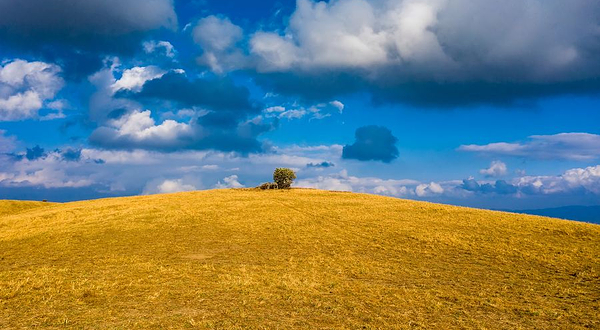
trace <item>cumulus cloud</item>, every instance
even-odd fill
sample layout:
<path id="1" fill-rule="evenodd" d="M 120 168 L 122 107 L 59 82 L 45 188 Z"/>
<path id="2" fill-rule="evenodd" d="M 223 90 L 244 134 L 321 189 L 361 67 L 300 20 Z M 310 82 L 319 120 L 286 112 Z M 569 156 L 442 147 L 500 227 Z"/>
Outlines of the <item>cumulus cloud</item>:
<path id="1" fill-rule="evenodd" d="M 463 183 L 460 187 L 465 190 L 477 193 L 489 194 L 494 193 L 502 195 L 506 195 L 513 194 L 517 193 L 518 189 L 515 185 L 510 184 L 503 180 L 499 180 L 494 183 L 481 183 L 471 178 L 463 180 Z"/>
<path id="2" fill-rule="evenodd" d="M 519 197 L 523 197 L 535 195 L 555 195 L 559 196 L 592 194 L 590 195 L 600 195 L 600 165 L 584 168 L 576 168 L 565 171 L 562 175 L 552 176 L 525 176 L 508 181 L 500 180 L 493 182 L 477 181 L 472 178 L 466 179 L 459 186 L 461 189 L 472 192 L 482 194 L 512 195 Z"/>
<path id="3" fill-rule="evenodd" d="M 104 126 L 95 130 L 89 138 L 91 143 L 111 148 L 136 148 L 166 150 L 173 150 L 185 147 L 186 140 L 190 141 L 194 139 L 194 134 L 196 134 L 189 124 L 177 122 L 173 120 L 166 120 L 157 125 L 155 121 L 151 116 L 151 111 L 148 110 L 144 111 L 135 111 L 109 122 L 109 126 Z"/>
<path id="4" fill-rule="evenodd" d="M 527 176 L 520 178 L 516 181 L 516 186 L 525 194 L 558 194 L 571 192 L 588 193 L 600 195 L 600 165 L 584 168 L 577 168 L 569 170 L 559 176 Z"/>
<path id="5" fill-rule="evenodd" d="M 195 186 L 190 184 L 186 184 L 182 179 L 176 179 L 172 180 L 162 180 L 149 182 L 143 190 L 142 194 L 146 195 L 155 194 L 160 194 L 173 193 L 197 190 Z"/>
<path id="6" fill-rule="evenodd" d="M 232 127 L 219 122 L 218 113 L 216 119 L 211 116 L 216 113 L 209 113 L 199 117 L 195 117 L 187 122 L 180 122 L 170 119 L 157 123 L 150 110 L 134 110 L 107 122 L 102 126 L 98 128 L 90 135 L 89 140 L 93 145 L 111 149 L 144 149 L 170 152 L 189 149 L 196 150 L 205 150 L 210 149 L 224 151 L 231 151 L 245 154 L 252 153 L 259 153 L 264 151 L 263 144 L 257 140 L 258 136 L 273 129 L 272 123 L 266 123 L 259 117 L 239 123 L 232 121 Z M 223 120 L 230 121 L 229 117 Z"/>
<path id="7" fill-rule="evenodd" d="M 167 72 L 155 66 L 148 66 L 146 67 L 133 67 L 133 68 L 124 70 L 120 79 L 114 82 L 111 87 L 114 93 L 122 90 L 127 90 L 135 92 L 140 92 L 142 88 L 147 81 L 159 78 L 163 76 Z"/>
<path id="8" fill-rule="evenodd" d="M 60 76 L 61 68 L 56 65 L 42 62 L 30 62 L 22 60 L 13 60 L 0 66 L 0 121 L 13 121 L 34 118 L 40 118 L 39 111 L 44 108 L 51 109 L 56 107 L 57 103 L 51 102 L 64 85 L 64 81 Z M 54 114 L 61 113 L 62 107 L 59 107 Z"/>
<path id="9" fill-rule="evenodd" d="M 580 160 L 592 160 L 600 157 L 600 135 L 584 133 L 563 133 L 554 135 L 538 135 L 530 136 L 527 141 L 510 143 L 505 142 L 493 143 L 485 145 L 466 145 L 460 146 L 458 150 L 462 151 L 475 152 L 488 155 L 511 156 L 534 159 L 544 159 L 548 160 L 557 159 Z"/>
<path id="10" fill-rule="evenodd" d="M 363 161 L 367 161 L 374 160 L 388 163 L 397 158 L 399 154 L 398 150 L 396 146 L 397 138 L 393 136 L 390 130 L 384 127 L 378 126 L 365 126 L 357 129 L 355 134 L 356 140 L 353 145 L 346 145 L 343 150 L 342 158 L 349 159 L 355 159 Z"/>
<path id="11" fill-rule="evenodd" d="M 504 163 L 500 161 L 493 161 L 490 166 L 489 168 L 480 170 L 480 174 L 481 174 L 487 177 L 499 177 L 503 176 L 507 174 L 507 165 Z"/>
<path id="12" fill-rule="evenodd" d="M 209 67 L 214 72 L 221 73 L 235 69 L 239 69 L 244 67 L 247 60 L 245 55 L 235 45 L 243 39 L 243 30 L 238 26 L 234 24 L 227 18 L 221 18 L 214 16 L 209 16 L 200 20 L 194 28 L 192 33 L 194 41 L 203 49 L 203 54 L 198 58 L 198 62 L 202 65 Z"/>
<path id="13" fill-rule="evenodd" d="M 237 188 L 244 188 L 245 186 L 238 181 L 238 176 L 236 175 L 233 175 L 223 178 L 223 182 L 219 181 L 215 186 L 216 189 Z"/>
<path id="14" fill-rule="evenodd" d="M 425 106 L 452 106 L 476 103 L 510 103 L 517 99 L 572 92 L 590 93 L 600 91 L 600 85 L 593 81 L 600 73 L 600 66 L 596 60 L 600 53 L 597 18 L 600 11 L 600 4 L 584 0 L 571 1 L 567 10 L 562 3 L 539 0 L 527 1 L 480 1 L 473 3 L 466 0 L 443 1 L 437 0 L 388 0 L 376 1 L 356 0 L 324 1 L 299 0 L 286 29 L 281 32 L 259 32 L 252 35 L 249 44 L 250 54 L 255 58 L 257 71 L 264 73 L 285 73 L 283 80 L 294 80 L 294 76 L 311 77 L 331 77 L 333 73 L 343 73 L 360 78 L 365 87 L 371 89 L 377 99 L 403 102 Z M 330 81 L 330 97 L 348 90 L 341 78 Z M 303 86 L 289 83 L 295 92 L 310 97 L 316 95 L 307 93 Z M 272 83 L 277 92 L 289 92 L 288 86 Z"/>
<path id="15" fill-rule="evenodd" d="M 418 185 L 415 189 L 415 194 L 419 197 L 425 197 L 430 195 L 443 194 L 444 190 L 440 184 L 435 182 L 432 182 L 428 184 L 422 184 Z"/>
<path id="16" fill-rule="evenodd" d="M 146 84 L 151 81 L 160 79 L 167 74 L 185 74 L 182 70 L 178 69 L 167 71 L 155 66 L 139 66 L 123 69 L 118 57 L 106 58 L 104 64 L 104 68 L 93 74 L 88 77 L 89 82 L 96 87 L 96 90 L 90 99 L 89 106 L 89 113 L 90 117 L 93 121 L 102 123 L 107 120 L 117 118 L 130 111 L 137 110 L 142 107 L 138 101 L 130 98 L 134 94 L 141 92 Z"/>
<path id="17" fill-rule="evenodd" d="M 538 0 L 527 2 L 511 1 L 507 2 L 483 1 L 473 4 L 465 0 L 446 1 L 430 0 L 389 0 L 370 2 L 363 0 L 344 0 L 327 3 L 299 0 L 285 34 L 263 33 L 255 35 L 251 41 L 252 49 L 264 62 L 264 70 L 287 70 L 294 66 L 306 69 L 327 67 L 360 68 L 372 71 L 378 67 L 394 68 L 397 73 L 406 73 L 416 77 L 436 74 L 438 78 L 449 79 L 473 78 L 486 80 L 491 78 L 532 80 L 564 77 L 565 71 L 575 76 L 584 77 L 590 74 L 579 65 L 589 63 L 596 71 L 598 67 L 593 61 L 589 42 L 596 46 L 597 32 L 593 25 L 600 6 L 583 0 L 572 2 L 566 12 L 561 4 Z M 527 69 L 525 71 L 503 70 L 507 67 Z M 467 18 L 480 17 L 477 21 Z M 498 12 L 503 13 L 500 20 Z M 270 48 L 271 53 L 263 51 Z"/>
<path id="18" fill-rule="evenodd" d="M 231 80 L 226 78 L 189 80 L 183 70 L 172 70 L 168 72 L 155 66 L 137 67 L 121 70 L 118 58 L 107 62 L 104 69 L 91 76 L 90 81 L 98 88 L 90 100 L 90 118 L 100 126 L 89 136 L 89 141 L 96 146 L 112 149 L 137 149 L 158 150 L 171 152 L 188 149 L 200 150 L 211 149 L 225 151 L 236 151 L 244 154 L 263 151 L 263 143 L 257 140 L 258 136 L 277 127 L 277 120 L 267 120 L 260 116 L 255 116 L 259 111 L 250 99 L 250 94 L 247 88 L 235 85 Z M 143 104 L 149 105 L 153 110 L 144 110 Z"/>

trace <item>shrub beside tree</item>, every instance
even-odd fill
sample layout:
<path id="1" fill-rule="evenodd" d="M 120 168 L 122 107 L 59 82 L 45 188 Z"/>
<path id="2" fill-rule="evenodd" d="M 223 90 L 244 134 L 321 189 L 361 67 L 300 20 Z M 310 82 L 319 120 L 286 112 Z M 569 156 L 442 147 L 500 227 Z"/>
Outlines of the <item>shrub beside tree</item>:
<path id="1" fill-rule="evenodd" d="M 258 188 L 262 190 L 265 190 L 278 189 L 277 183 L 269 182 L 261 184 Z"/>

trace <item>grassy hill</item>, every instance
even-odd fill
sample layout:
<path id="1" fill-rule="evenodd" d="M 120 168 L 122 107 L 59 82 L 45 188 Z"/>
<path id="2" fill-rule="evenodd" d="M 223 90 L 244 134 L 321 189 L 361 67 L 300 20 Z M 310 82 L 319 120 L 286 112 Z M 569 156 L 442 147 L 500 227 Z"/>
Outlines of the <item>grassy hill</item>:
<path id="1" fill-rule="evenodd" d="M 221 190 L 98 200 L 58 204 L 0 201 L 0 328 L 59 327 L 86 328 L 396 328 L 586 329 L 600 327 L 600 226 L 545 218 L 448 206 L 361 194 L 296 189 L 289 191 Z"/>
<path id="2" fill-rule="evenodd" d="M 16 215 L 22 212 L 37 208 L 46 207 L 56 205 L 52 203 L 48 203 L 31 201 L 20 201 L 4 200 L 0 200 L 0 217 L 10 215 Z"/>

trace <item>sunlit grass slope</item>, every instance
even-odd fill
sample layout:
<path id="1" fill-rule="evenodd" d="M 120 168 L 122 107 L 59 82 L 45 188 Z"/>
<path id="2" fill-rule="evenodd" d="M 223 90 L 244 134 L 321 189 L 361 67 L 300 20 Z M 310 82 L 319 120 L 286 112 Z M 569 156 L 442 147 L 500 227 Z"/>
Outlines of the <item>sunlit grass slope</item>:
<path id="1" fill-rule="evenodd" d="M 17 206 L 4 201 L 0 206 L 0 328 L 58 327 L 83 328 L 394 328 L 583 329 L 600 327 L 600 226 L 537 217 L 430 204 L 368 195 L 295 189 L 290 191 L 221 190 L 55 204 Z"/>
<path id="2" fill-rule="evenodd" d="M 11 215 L 16 215 L 22 212 L 30 210 L 35 208 L 46 207 L 54 205 L 56 204 L 51 203 L 28 201 L 20 201 L 4 200 L 0 200 L 0 216 Z"/>

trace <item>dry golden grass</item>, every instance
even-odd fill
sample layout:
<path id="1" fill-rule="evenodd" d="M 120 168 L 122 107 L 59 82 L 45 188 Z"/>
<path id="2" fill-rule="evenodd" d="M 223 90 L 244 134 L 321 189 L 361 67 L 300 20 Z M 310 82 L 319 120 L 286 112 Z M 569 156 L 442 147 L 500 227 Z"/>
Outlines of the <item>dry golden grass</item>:
<path id="1" fill-rule="evenodd" d="M 600 226 L 544 218 L 423 203 L 368 195 L 296 189 L 289 191 L 221 190 L 55 204 L 0 203 L 0 328 L 187 328 L 400 328 L 569 329 L 600 328 Z"/>
<path id="2" fill-rule="evenodd" d="M 11 215 L 15 215 L 22 212 L 37 208 L 55 205 L 54 203 L 50 203 L 30 201 L 24 201 L 4 200 L 0 200 L 0 216 Z"/>

